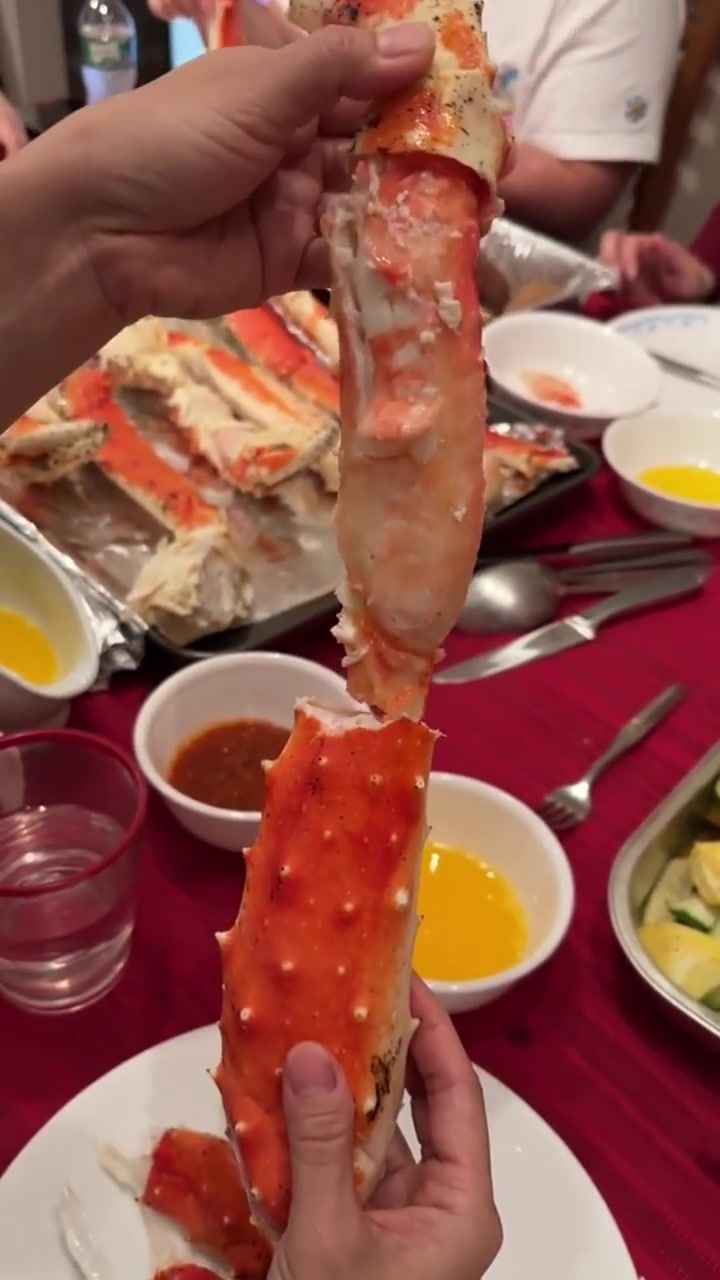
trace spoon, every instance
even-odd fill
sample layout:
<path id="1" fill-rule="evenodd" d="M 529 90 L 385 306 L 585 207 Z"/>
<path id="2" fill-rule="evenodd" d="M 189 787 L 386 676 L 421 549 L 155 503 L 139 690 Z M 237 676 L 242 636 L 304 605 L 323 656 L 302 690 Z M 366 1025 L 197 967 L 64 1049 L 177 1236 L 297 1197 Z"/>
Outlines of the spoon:
<path id="1" fill-rule="evenodd" d="M 533 629 L 552 619 L 561 600 L 569 595 L 613 592 L 674 564 L 707 564 L 710 558 L 703 550 L 690 550 L 625 562 L 622 567 L 616 561 L 611 565 L 568 569 L 556 572 L 536 561 L 516 561 L 493 565 L 479 571 L 471 581 L 457 625 L 459 630 L 471 633 L 486 632 L 520 631 Z"/>

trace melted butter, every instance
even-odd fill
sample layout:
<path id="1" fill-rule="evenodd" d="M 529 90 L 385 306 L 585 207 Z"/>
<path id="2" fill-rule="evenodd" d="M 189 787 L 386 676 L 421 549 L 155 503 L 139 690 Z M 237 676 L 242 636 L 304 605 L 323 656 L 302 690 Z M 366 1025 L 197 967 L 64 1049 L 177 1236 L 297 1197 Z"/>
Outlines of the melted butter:
<path id="1" fill-rule="evenodd" d="M 711 469 L 693 465 L 673 465 L 650 468 L 637 476 L 640 482 L 666 496 L 705 504 L 720 505 L 720 473 Z"/>
<path id="2" fill-rule="evenodd" d="M 58 678 L 59 670 L 57 658 L 49 641 L 40 629 L 20 614 L 12 610 L 0 609 L 0 666 L 32 684 L 45 685 L 52 683 Z"/>
<path id="3" fill-rule="evenodd" d="M 464 981 L 489 976 L 512 966 L 522 958 L 527 948 L 527 925 L 523 908 L 514 890 L 507 880 L 490 866 L 461 850 L 430 842 L 424 851 L 419 894 L 419 912 L 422 918 L 415 946 L 414 967 L 424 978 L 439 981 Z"/>

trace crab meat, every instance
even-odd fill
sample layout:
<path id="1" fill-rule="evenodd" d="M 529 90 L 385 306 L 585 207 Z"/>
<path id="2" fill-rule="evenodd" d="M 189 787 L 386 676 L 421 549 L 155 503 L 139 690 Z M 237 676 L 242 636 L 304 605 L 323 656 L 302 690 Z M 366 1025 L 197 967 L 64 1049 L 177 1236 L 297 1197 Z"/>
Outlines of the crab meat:
<path id="1" fill-rule="evenodd" d="M 368 712 L 330 710 L 306 700 L 298 705 L 293 733 L 279 760 L 268 770 L 266 804 L 258 839 L 247 855 L 247 881 L 236 925 L 220 939 L 223 966 L 222 1059 L 215 1076 L 225 1106 L 229 1135 L 238 1152 L 254 1218 L 271 1239 L 286 1225 L 291 1192 L 289 1163 L 281 1099 L 281 1073 L 288 1051 L 303 1039 L 319 1042 L 335 1055 L 346 1075 L 355 1104 L 355 1165 L 360 1196 L 369 1196 L 381 1171 L 401 1100 L 407 1051 L 413 1028 L 409 1010 L 411 959 L 416 927 L 416 897 L 420 858 L 426 834 L 425 798 L 435 734 L 407 720 L 381 723 Z"/>
<path id="2" fill-rule="evenodd" d="M 60 418 L 35 417 L 31 412 L 15 422 L 0 438 L 0 465 L 19 479 L 22 484 L 52 484 L 95 459 L 106 439 L 107 430 L 104 424 L 90 420 L 66 421 Z"/>
<path id="3" fill-rule="evenodd" d="M 297 336 L 317 353 L 332 372 L 339 371 L 340 359 L 339 337 L 337 327 L 327 308 L 309 292 L 297 291 L 272 299 L 270 305 L 282 318 L 289 330 Z"/>
<path id="4" fill-rule="evenodd" d="M 350 693 L 387 715 L 420 717 L 439 648 L 460 612 L 477 555 L 483 523 L 483 433 L 486 421 L 485 374 L 476 269 L 479 245 L 496 209 L 495 189 L 509 145 L 493 94 L 494 69 L 489 63 L 480 21 L 483 6 L 471 0 L 411 0 L 399 6 L 378 4 L 376 0 L 295 0 L 289 16 L 307 29 L 329 21 L 375 28 L 401 20 L 424 20 L 436 28 L 436 56 L 427 77 L 383 106 L 358 137 L 355 173 L 350 192 L 332 199 L 323 225 L 330 246 L 341 354 L 342 441 L 337 533 L 347 579 L 340 596 L 343 609 L 335 634 L 345 648 Z"/>

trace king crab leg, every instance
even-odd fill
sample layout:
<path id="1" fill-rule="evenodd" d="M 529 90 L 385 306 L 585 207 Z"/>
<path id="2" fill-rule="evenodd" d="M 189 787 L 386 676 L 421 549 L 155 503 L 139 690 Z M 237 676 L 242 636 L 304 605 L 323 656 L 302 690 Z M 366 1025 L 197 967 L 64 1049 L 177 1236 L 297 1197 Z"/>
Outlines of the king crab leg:
<path id="1" fill-rule="evenodd" d="M 247 881 L 237 922 L 220 940 L 223 967 L 222 1058 L 215 1077 L 223 1099 L 229 1135 L 238 1152 L 254 1218 L 271 1239 L 286 1225 L 290 1195 L 289 1163 L 281 1100 L 281 1070 L 290 1047 L 305 1039 L 318 1040 L 335 1054 L 346 1074 L 355 1102 L 355 1161 L 359 1193 L 367 1198 L 379 1176 L 398 1111 L 412 1026 L 409 1010 L 409 989 L 416 922 L 415 905 L 420 854 L 425 840 L 425 795 L 435 734 L 406 720 L 382 724 L 367 712 L 331 711 L 309 702 L 300 702 L 290 742 L 267 774 L 267 799 L 258 839 L 247 855 Z"/>

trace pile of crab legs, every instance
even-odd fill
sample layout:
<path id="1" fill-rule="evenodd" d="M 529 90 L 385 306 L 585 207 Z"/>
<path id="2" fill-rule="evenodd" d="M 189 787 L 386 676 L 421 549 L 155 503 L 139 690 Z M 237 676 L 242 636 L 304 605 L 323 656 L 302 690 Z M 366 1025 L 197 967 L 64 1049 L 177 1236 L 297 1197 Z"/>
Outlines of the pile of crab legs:
<path id="1" fill-rule="evenodd" d="M 425 801 L 436 734 L 420 722 L 434 664 L 459 612 L 477 556 L 483 521 L 483 445 L 486 409 L 481 313 L 475 271 L 478 246 L 496 210 L 496 185 L 510 145 L 492 96 L 494 76 L 481 27 L 482 6 L 472 0 L 411 0 L 384 8 L 374 0 L 298 0 L 290 17 L 307 30 L 329 21 L 377 28 L 399 19 L 427 21 L 436 31 L 434 67 L 419 84 L 382 106 L 357 139 L 351 190 L 332 201 L 323 226 L 331 251 L 334 309 L 340 332 L 342 423 L 337 531 L 347 575 L 335 634 L 344 647 L 350 699 L 344 708 L 300 701 L 291 738 L 278 760 L 268 767 L 266 801 L 258 840 L 246 853 L 246 882 L 237 922 L 219 939 L 223 965 L 222 1057 L 214 1076 L 224 1104 L 229 1141 L 170 1130 L 155 1149 L 142 1201 L 178 1221 L 189 1239 L 217 1254 L 236 1276 L 262 1277 L 288 1216 L 292 1188 L 280 1090 L 284 1061 L 298 1041 L 318 1041 L 338 1059 L 354 1099 L 354 1156 L 358 1195 L 366 1200 L 380 1177 L 401 1100 L 408 1048 L 414 1030 L 409 1003 L 420 857 L 426 837 Z M 211 42 L 240 44 L 242 35 L 232 0 L 221 0 Z M 165 1280 L 203 1280 L 214 1273 L 184 1266 L 162 1274 Z"/>

